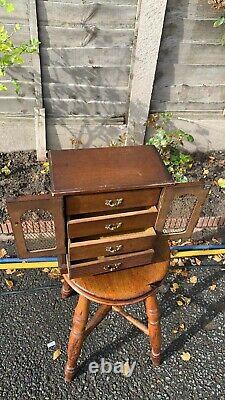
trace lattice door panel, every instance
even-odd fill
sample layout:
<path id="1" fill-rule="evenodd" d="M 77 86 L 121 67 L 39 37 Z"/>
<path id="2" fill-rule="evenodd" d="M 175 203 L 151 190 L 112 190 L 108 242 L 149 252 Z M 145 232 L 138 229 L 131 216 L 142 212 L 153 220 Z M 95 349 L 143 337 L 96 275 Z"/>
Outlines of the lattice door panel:
<path id="1" fill-rule="evenodd" d="M 21 199 L 19 198 L 8 202 L 7 204 L 10 215 L 18 253 L 21 258 L 43 256 L 60 255 L 65 253 L 65 244 L 64 221 L 63 214 L 62 199 L 44 195 L 45 196 L 26 197 Z"/>
<path id="2" fill-rule="evenodd" d="M 204 188 L 202 183 L 186 183 L 184 184 L 177 184 L 173 187 L 169 187 L 164 189 L 160 199 L 158 219 L 157 218 L 156 228 L 157 232 L 171 239 L 178 237 L 181 238 L 190 238 L 199 218 L 202 208 L 209 190 Z"/>
<path id="3" fill-rule="evenodd" d="M 48 211 L 41 209 L 35 209 L 33 210 L 29 210 L 22 214 L 20 219 L 25 243 L 27 251 L 34 252 L 39 251 L 50 250 L 56 249 L 57 244 L 56 239 L 55 229 L 55 225 L 52 213 Z M 46 229 L 46 225 L 47 225 L 49 229 Z"/>

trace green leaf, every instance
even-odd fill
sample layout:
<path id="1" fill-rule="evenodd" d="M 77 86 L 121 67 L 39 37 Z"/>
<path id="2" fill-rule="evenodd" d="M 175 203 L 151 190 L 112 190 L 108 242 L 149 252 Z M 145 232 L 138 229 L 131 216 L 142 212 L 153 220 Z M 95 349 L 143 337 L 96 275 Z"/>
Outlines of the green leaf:
<path id="1" fill-rule="evenodd" d="M 5 75 L 5 71 L 3 66 L 0 66 L 0 77 L 6 76 Z"/>
<path id="2" fill-rule="evenodd" d="M 0 84 L 0 91 L 7 91 L 7 87 L 3 84 Z"/>
<path id="3" fill-rule="evenodd" d="M 174 175 L 175 180 L 178 182 L 184 182 L 184 183 L 188 181 L 187 177 L 182 174 L 178 172 L 177 171 Z"/>
<path id="4" fill-rule="evenodd" d="M 0 6 L 2 7 L 6 7 L 7 3 L 7 1 L 5 0 L 0 0 Z"/>
<path id="5" fill-rule="evenodd" d="M 189 142 L 194 142 L 194 137 L 193 136 L 189 134 L 185 134 L 185 140 L 187 140 Z"/>
<path id="6" fill-rule="evenodd" d="M 218 27 L 224 24 L 225 24 L 225 17 L 223 16 L 219 18 L 214 22 L 213 26 L 215 27 Z"/>
<path id="7" fill-rule="evenodd" d="M 13 79 L 12 78 L 12 83 L 15 89 L 16 94 L 19 95 L 20 94 L 21 86 L 18 82 L 17 80 Z"/>
<path id="8" fill-rule="evenodd" d="M 15 9 L 13 4 L 11 3 L 7 3 L 6 6 L 6 11 L 9 13 L 13 12 L 14 10 Z"/>
<path id="9" fill-rule="evenodd" d="M 15 64 L 19 64 L 20 65 L 24 63 L 24 58 L 21 56 L 16 56 L 12 58 L 12 63 Z"/>
<path id="10" fill-rule="evenodd" d="M 225 179 L 221 178 L 220 178 L 217 183 L 218 183 L 218 186 L 223 189 L 225 189 Z"/>
<path id="11" fill-rule="evenodd" d="M 16 23 L 14 27 L 14 30 L 17 31 L 21 29 L 21 27 L 19 23 Z"/>

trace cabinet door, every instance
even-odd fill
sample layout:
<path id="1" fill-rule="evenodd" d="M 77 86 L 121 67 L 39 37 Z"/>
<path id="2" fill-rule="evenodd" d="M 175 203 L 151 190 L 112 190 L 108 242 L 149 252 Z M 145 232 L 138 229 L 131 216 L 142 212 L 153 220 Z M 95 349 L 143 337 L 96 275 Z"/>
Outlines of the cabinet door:
<path id="1" fill-rule="evenodd" d="M 204 187 L 203 183 L 197 182 L 192 183 L 179 183 L 163 189 L 159 202 L 159 210 L 156 225 L 156 231 L 169 239 L 190 238 L 197 223 L 206 198 L 210 189 Z"/>
<path id="2" fill-rule="evenodd" d="M 46 256 L 53 256 L 65 254 L 65 226 L 63 214 L 63 202 L 62 198 L 56 197 L 49 195 L 41 195 L 39 196 L 25 196 L 10 200 L 7 201 L 7 207 L 10 215 L 18 256 L 24 258 Z"/>

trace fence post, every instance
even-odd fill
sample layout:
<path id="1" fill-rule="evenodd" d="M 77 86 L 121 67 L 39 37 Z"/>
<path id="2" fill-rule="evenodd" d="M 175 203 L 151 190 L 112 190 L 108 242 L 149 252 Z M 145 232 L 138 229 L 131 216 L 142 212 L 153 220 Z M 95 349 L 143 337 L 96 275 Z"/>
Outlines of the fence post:
<path id="1" fill-rule="evenodd" d="M 37 158 L 40 161 L 44 161 L 46 158 L 46 133 L 45 110 L 43 104 L 42 80 L 41 75 L 41 67 L 40 52 L 33 54 L 33 62 L 34 80 L 36 100 L 36 106 L 34 110 L 34 114 L 35 122 L 34 120 L 35 130 Z M 28 0 L 29 4 L 29 21 L 30 37 L 38 39 L 39 35 L 38 34 L 37 7 L 37 0 Z"/>
<path id="2" fill-rule="evenodd" d="M 136 144 L 143 144 L 146 130 L 146 124 L 148 117 L 157 63 L 162 33 L 167 1 L 168 0 L 140 0 L 140 6 L 137 30 L 138 34 L 137 36 L 136 47 L 133 52 L 132 69 L 130 88 L 131 92 L 128 119 L 128 129 L 127 144 L 132 144 L 134 140 Z"/>

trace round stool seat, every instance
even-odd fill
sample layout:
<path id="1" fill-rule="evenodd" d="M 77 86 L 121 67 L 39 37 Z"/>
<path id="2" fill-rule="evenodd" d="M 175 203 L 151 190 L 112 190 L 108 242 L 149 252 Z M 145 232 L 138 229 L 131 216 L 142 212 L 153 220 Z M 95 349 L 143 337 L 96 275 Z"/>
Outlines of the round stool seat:
<path id="1" fill-rule="evenodd" d="M 153 290 L 157 287 L 166 275 L 168 270 L 170 255 L 168 241 L 160 240 L 156 245 L 154 258 L 151 264 L 110 273 L 91 276 L 87 276 L 71 279 L 66 274 L 64 277 L 67 282 L 75 291 L 89 299 L 98 303 L 113 305 L 123 305 L 135 303 L 148 297 Z"/>

